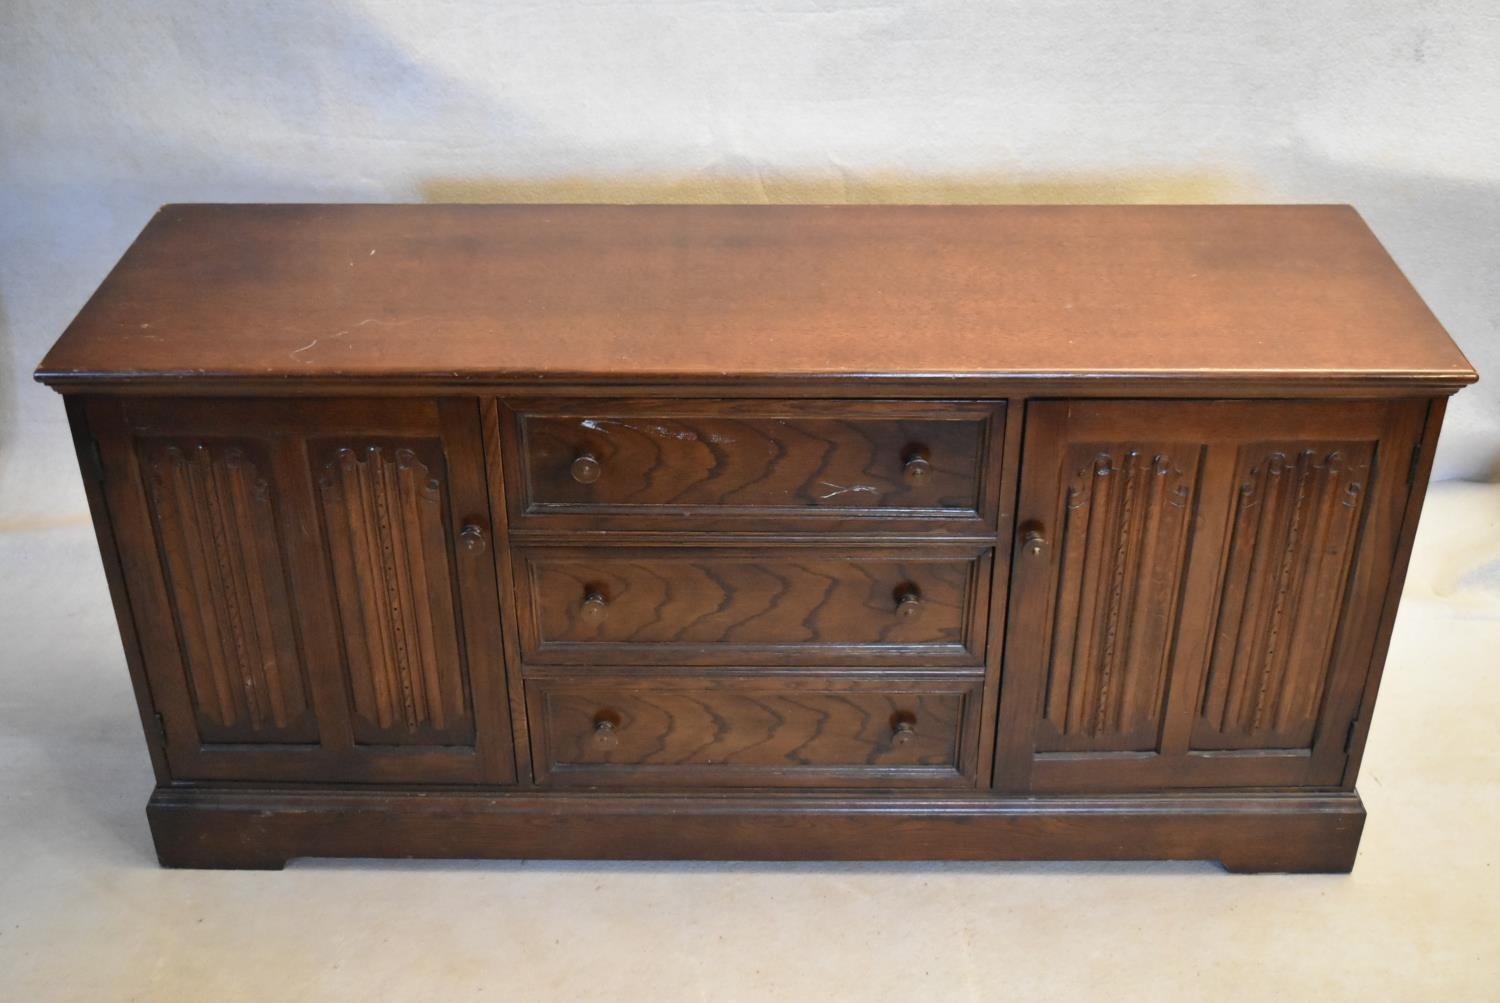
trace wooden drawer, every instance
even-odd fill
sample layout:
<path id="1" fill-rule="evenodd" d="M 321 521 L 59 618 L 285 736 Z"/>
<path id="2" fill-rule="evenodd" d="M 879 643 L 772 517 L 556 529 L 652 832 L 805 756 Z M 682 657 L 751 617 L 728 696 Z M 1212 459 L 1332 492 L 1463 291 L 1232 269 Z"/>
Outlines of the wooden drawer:
<path id="1" fill-rule="evenodd" d="M 526 684 L 538 783 L 602 786 L 783 786 L 973 786 L 980 681 L 829 680 L 761 677 L 721 678 L 532 678 Z"/>
<path id="2" fill-rule="evenodd" d="M 867 664 L 872 662 L 982 666 L 993 551 L 971 547 L 875 548 L 576 548 L 536 546 L 515 550 L 523 656 L 530 662 L 560 664 Z"/>
<path id="3" fill-rule="evenodd" d="M 662 402 L 608 399 L 512 402 L 514 410 L 504 408 L 512 529 L 663 529 L 672 532 L 812 520 L 820 531 L 877 520 L 882 530 L 899 521 L 911 532 L 957 527 L 976 531 L 995 524 L 997 475 L 990 467 L 1003 420 L 1003 404 L 722 400 Z"/>

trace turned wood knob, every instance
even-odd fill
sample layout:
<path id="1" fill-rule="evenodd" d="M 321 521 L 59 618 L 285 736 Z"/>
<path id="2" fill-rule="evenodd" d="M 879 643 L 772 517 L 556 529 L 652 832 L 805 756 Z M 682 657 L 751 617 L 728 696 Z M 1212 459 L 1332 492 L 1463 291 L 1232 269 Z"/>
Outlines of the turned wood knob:
<path id="1" fill-rule="evenodd" d="M 585 452 L 578 455 L 573 461 L 570 468 L 572 479 L 581 484 L 592 484 L 598 480 L 602 472 L 602 468 L 597 458 L 590 453 Z"/>
<path id="2" fill-rule="evenodd" d="M 903 719 L 894 724 L 891 740 L 892 746 L 903 746 L 908 744 L 915 738 L 915 721 L 910 719 Z"/>
<path id="3" fill-rule="evenodd" d="M 904 618 L 909 618 L 917 615 L 920 610 L 920 595 L 914 587 L 908 587 L 897 596 L 896 614 Z"/>
<path id="4" fill-rule="evenodd" d="M 473 523 L 465 525 L 460 532 L 459 537 L 463 547 L 469 554 L 478 554 L 484 551 L 486 544 L 485 534 L 482 527 Z"/>
<path id="5" fill-rule="evenodd" d="M 600 718 L 595 720 L 593 731 L 593 742 L 596 747 L 603 750 L 611 750 L 618 746 L 619 740 L 615 723 L 607 718 Z"/>
<path id="6" fill-rule="evenodd" d="M 1047 544 L 1044 533 L 1040 526 L 1031 526 L 1023 531 L 1021 543 L 1023 551 L 1032 557 L 1039 557 L 1044 554 Z"/>
<path id="7" fill-rule="evenodd" d="M 922 482 L 931 474 L 932 467 L 927 457 L 925 449 L 916 449 L 909 452 L 905 458 L 903 468 L 904 475 L 907 480 L 913 482 Z"/>
<path id="8" fill-rule="evenodd" d="M 580 613 L 583 619 L 590 623 L 600 623 L 607 617 L 607 601 L 603 595 L 597 591 L 589 591 L 581 602 Z"/>

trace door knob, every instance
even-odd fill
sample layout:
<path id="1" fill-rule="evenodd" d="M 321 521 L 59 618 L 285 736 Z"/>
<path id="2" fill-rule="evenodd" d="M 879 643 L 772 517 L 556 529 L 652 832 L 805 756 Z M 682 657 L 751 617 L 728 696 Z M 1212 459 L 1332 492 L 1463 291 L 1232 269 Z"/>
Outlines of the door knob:
<path id="1" fill-rule="evenodd" d="M 601 593 L 595 590 L 590 590 L 583 599 L 580 608 L 581 615 L 585 621 L 592 623 L 602 622 L 607 617 L 607 600 Z"/>
<path id="2" fill-rule="evenodd" d="M 1039 557 L 1043 555 L 1047 547 L 1047 541 L 1042 527 L 1037 524 L 1031 524 L 1023 529 L 1021 540 L 1022 549 L 1027 554 L 1034 557 Z"/>
<path id="3" fill-rule="evenodd" d="M 920 612 L 921 604 L 919 591 L 913 586 L 905 586 L 896 597 L 896 615 L 906 618 L 914 617 Z"/>
<path id="4" fill-rule="evenodd" d="M 585 452 L 579 454 L 573 461 L 570 468 L 572 479 L 581 484 L 592 484 L 598 480 L 602 472 L 602 466 L 593 454 Z"/>
<path id="5" fill-rule="evenodd" d="M 467 552 L 471 554 L 478 554 L 483 552 L 486 546 L 485 534 L 482 527 L 473 523 L 468 523 L 462 529 L 459 535 L 460 541 Z"/>
<path id="6" fill-rule="evenodd" d="M 595 720 L 593 730 L 592 739 L 595 746 L 603 750 L 612 750 L 618 746 L 619 740 L 615 723 L 608 718 L 600 717 Z"/>
<path id="7" fill-rule="evenodd" d="M 930 475 L 932 468 L 925 448 L 918 447 L 908 451 L 903 464 L 903 474 L 908 481 L 919 483 L 923 481 Z"/>

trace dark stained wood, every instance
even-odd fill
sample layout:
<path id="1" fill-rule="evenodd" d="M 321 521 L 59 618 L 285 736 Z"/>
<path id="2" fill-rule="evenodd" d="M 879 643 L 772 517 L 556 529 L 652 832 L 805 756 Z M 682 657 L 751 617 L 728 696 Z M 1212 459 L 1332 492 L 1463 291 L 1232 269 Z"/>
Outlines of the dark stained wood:
<path id="1" fill-rule="evenodd" d="M 531 662 L 607 662 L 630 664 L 683 664 L 744 663 L 747 657 L 770 662 L 809 663 L 918 660 L 948 664 L 982 665 L 991 555 L 971 548 L 797 550 L 665 548 L 648 549 L 535 547 L 517 550 L 523 658 Z"/>
<path id="2" fill-rule="evenodd" d="M 597 399 L 513 399 L 502 407 L 506 478 L 518 487 L 507 495 L 511 530 L 518 537 L 573 540 L 606 532 L 615 537 L 676 539 L 684 530 L 777 537 L 863 534 L 877 540 L 900 534 L 993 540 L 1003 474 L 997 445 L 1006 429 L 1004 402 L 868 400 L 775 400 L 728 398 Z M 572 468 L 585 457 L 595 479 L 578 482 Z"/>
<path id="3" fill-rule="evenodd" d="M 249 742 L 316 742 L 317 726 L 310 703 L 306 673 L 296 646 L 289 583 L 281 549 L 268 473 L 271 464 L 255 440 L 137 439 L 151 515 L 195 707 L 197 731 L 204 743 Z"/>
<path id="4" fill-rule="evenodd" d="M 1038 727 L 1039 751 L 1147 751 L 1157 744 L 1172 643 L 1201 451 L 1196 444 L 1138 440 L 1117 446 L 1085 441 L 1067 443 L 1061 469 L 1062 506 L 1053 510 L 1054 540 L 1049 544 L 1047 525 L 1031 517 L 1023 520 L 1020 560 L 1043 560 L 1048 545 L 1055 549 L 1058 573 L 1052 647 L 1048 661 L 1042 719 Z M 1032 462 L 1037 477 L 1045 477 L 1047 458 L 1038 454 L 1046 414 L 1035 414 Z"/>
<path id="5" fill-rule="evenodd" d="M 352 699 L 357 743 L 395 745 L 412 743 L 471 744 L 473 720 L 465 685 L 458 620 L 455 614 L 448 538 L 453 535 L 445 525 L 442 458 L 429 441 L 369 441 L 356 445 L 346 441 L 318 444 L 309 455 L 318 489 Z M 483 530 L 472 522 L 458 533 L 482 548 Z"/>
<path id="6" fill-rule="evenodd" d="M 714 787 L 973 787 L 976 756 L 979 681 L 824 678 L 778 678 L 762 674 L 756 677 L 612 679 L 532 678 L 525 683 L 538 747 L 534 753 L 539 782 L 563 785 L 651 787 L 701 786 Z"/>
<path id="7" fill-rule="evenodd" d="M 602 794 L 561 792 L 505 796 L 399 791 L 374 793 L 157 789 L 147 811 L 160 861 L 167 867 L 230 867 L 276 869 L 298 856 L 758 860 L 1070 860 L 1220 860 L 1228 871 L 1346 872 L 1352 869 L 1365 819 L 1365 809 L 1354 793 L 1309 794 L 1013 798 L 950 794 L 946 796 L 706 794 Z"/>
<path id="8" fill-rule="evenodd" d="M 1240 484 L 1225 544 L 1228 554 L 1201 703 L 1190 742 L 1194 749 L 1310 748 L 1327 688 L 1327 666 L 1332 662 L 1342 609 L 1375 469 L 1376 443 L 1306 441 L 1259 443 L 1239 449 L 1234 478 Z"/>
<path id="9" fill-rule="evenodd" d="M 502 781 L 513 776 L 511 741 L 502 708 L 503 690 L 488 669 L 499 641 L 497 600 L 490 558 L 458 547 L 461 526 L 489 524 L 476 403 L 281 402 L 101 399 L 90 404 L 89 420 L 98 437 L 108 499 L 174 778 Z"/>
<path id="10" fill-rule="evenodd" d="M 482 400 L 483 445 L 492 516 L 493 544 L 490 548 L 501 600 L 507 613 L 507 620 L 513 620 L 516 585 L 512 570 L 508 506 L 504 500 L 507 494 L 500 433 L 500 406 L 494 398 Z M 517 631 L 510 625 L 500 633 L 500 646 L 489 653 L 492 666 L 498 657 L 498 664 L 490 671 L 503 678 L 513 739 L 517 786 L 533 786 L 529 728 L 521 679 L 521 658 Z"/>
<path id="11" fill-rule="evenodd" d="M 1439 397 L 1429 402 L 1421 440 L 1409 471 L 1411 490 L 1397 537 L 1397 551 L 1393 566 L 1391 583 L 1386 592 L 1376 631 L 1369 675 L 1349 730 L 1343 787 L 1353 789 L 1369 735 L 1370 724 L 1401 597 L 1402 587 L 1413 550 L 1416 530 L 1428 487 L 1447 401 Z"/>
<path id="12" fill-rule="evenodd" d="M 158 785 L 147 814 L 164 865 L 274 867 L 297 855 L 921 859 L 1219 859 L 1231 870 L 1349 870 L 1365 815 L 1353 789 L 1447 394 L 1475 375 L 1348 207 L 966 208 L 167 206 L 37 371 L 69 396 L 69 417 Z"/>
<path id="13" fill-rule="evenodd" d="M 172 782 L 166 755 L 166 739 L 156 707 L 125 582 L 121 556 L 104 491 L 104 471 L 98 443 L 88 424 L 88 397 L 70 397 L 65 402 L 76 455 L 118 630 L 155 779 L 159 786 Z"/>
<path id="14" fill-rule="evenodd" d="M 1422 403 L 1185 402 L 1166 407 L 1135 402 L 1042 403 L 1029 405 L 1009 641 L 997 786 L 1014 790 L 1081 790 L 1339 783 L 1353 709 L 1349 694 L 1362 691 L 1370 667 L 1373 619 L 1387 590 L 1408 488 L 1408 462 L 1421 436 L 1425 407 Z M 1040 550 L 1027 546 L 1030 526 L 1043 542 Z"/>
<path id="15" fill-rule="evenodd" d="M 1474 379 L 1473 371 L 1355 212 L 1347 206 L 894 207 L 694 206 L 398 206 L 172 205 L 163 208 L 39 368 L 40 377 L 55 384 L 177 377 L 201 385 L 221 378 L 286 384 L 351 377 L 445 383 L 500 379 L 697 379 L 863 375 L 1080 376 L 1144 374 L 1300 383 L 1346 378 L 1453 388 Z"/>
<path id="16" fill-rule="evenodd" d="M 519 517 L 575 514 L 593 522 L 630 527 L 643 517 L 666 514 L 767 516 L 767 509 L 800 516 L 817 513 L 941 518 L 965 528 L 993 526 L 993 498 L 981 498 L 986 444 L 995 408 L 960 404 L 756 402 L 747 406 L 723 401 L 589 401 L 584 411 L 576 400 L 544 408 L 534 403 L 516 417 L 516 452 L 522 467 Z"/>
<path id="17" fill-rule="evenodd" d="M 985 753 L 980 764 L 980 783 L 986 787 L 994 783 L 995 758 L 989 752 L 996 748 L 998 715 L 995 704 L 1001 687 L 1003 646 L 1005 634 L 1005 615 L 1010 599 L 1010 572 L 1003 541 L 1011 540 L 1016 532 L 1015 511 L 1017 478 L 1008 472 L 1018 470 L 1022 440 L 1023 420 L 1006 422 L 1005 435 L 990 447 L 995 460 L 1006 473 L 999 512 L 997 540 L 1002 542 L 991 578 L 990 608 L 992 617 L 991 628 L 987 633 L 985 655 L 986 677 L 985 681 L 986 707 L 981 719 L 980 749 Z M 1006 415 L 1024 416 L 1024 402 L 1013 399 L 1007 402 Z"/>

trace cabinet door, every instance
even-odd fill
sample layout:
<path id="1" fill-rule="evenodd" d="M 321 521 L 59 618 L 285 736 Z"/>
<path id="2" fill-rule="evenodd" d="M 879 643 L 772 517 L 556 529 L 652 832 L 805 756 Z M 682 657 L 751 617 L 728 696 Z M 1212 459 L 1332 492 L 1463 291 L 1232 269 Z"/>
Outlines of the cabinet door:
<path id="1" fill-rule="evenodd" d="M 1034 402 L 1027 412 L 1000 717 L 996 786 L 1012 790 L 1073 791 L 1228 786 L 1336 786 L 1344 774 L 1347 738 L 1370 665 L 1409 486 L 1411 458 L 1422 431 L 1426 402 L 1099 402 Z"/>
<path id="2" fill-rule="evenodd" d="M 106 493 L 154 703 L 161 719 L 174 778 L 506 783 L 514 779 L 499 637 L 498 610 L 477 402 L 467 401 L 124 400 L 94 401 L 87 415 L 100 447 Z"/>

